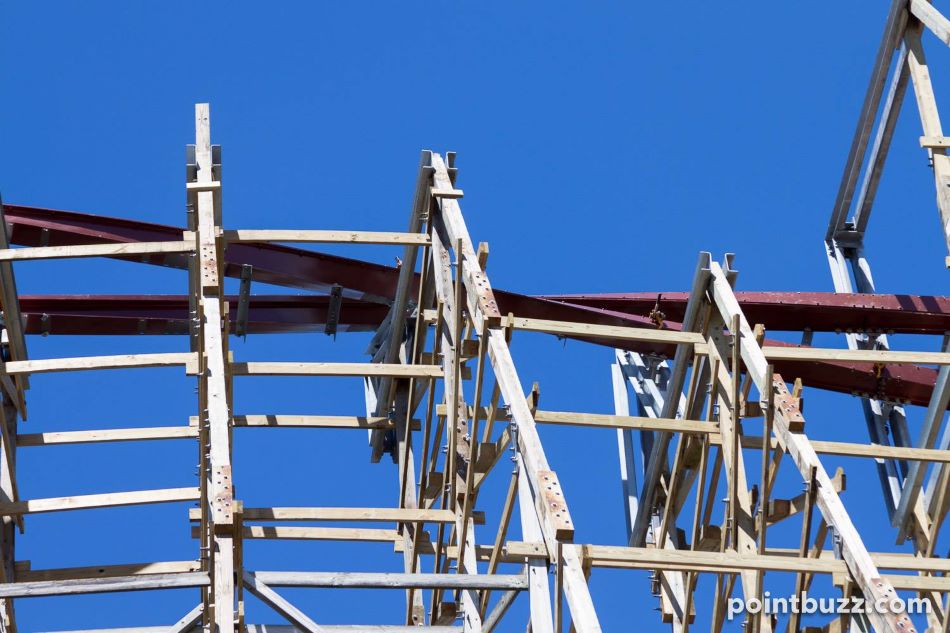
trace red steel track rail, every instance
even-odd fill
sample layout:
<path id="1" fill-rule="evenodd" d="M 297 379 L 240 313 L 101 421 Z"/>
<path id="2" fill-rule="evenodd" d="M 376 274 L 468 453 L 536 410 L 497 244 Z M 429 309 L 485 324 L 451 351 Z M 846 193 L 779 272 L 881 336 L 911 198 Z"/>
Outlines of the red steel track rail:
<path id="1" fill-rule="evenodd" d="M 737 292 L 737 297 L 750 321 L 764 324 L 769 331 L 855 331 L 940 334 L 950 331 L 950 297 L 786 292 Z M 336 284 L 344 289 L 338 331 L 374 330 L 385 316 L 396 285 L 398 268 L 278 244 L 230 244 L 225 254 L 226 275 L 239 278 L 244 264 L 253 266 L 252 281 L 323 293 Z M 28 334 L 181 334 L 187 332 L 188 304 L 186 296 L 140 295 L 46 295 L 20 297 Z M 662 327 L 676 331 L 685 309 L 686 292 L 585 295 L 530 296 L 496 290 L 500 311 L 530 318 L 654 328 L 659 326 L 654 310 L 663 312 Z M 75 244 L 181 240 L 183 228 L 105 216 L 14 205 L 3 205 L 12 243 L 24 246 L 51 246 Z M 879 368 L 867 363 L 776 361 L 776 370 L 784 376 L 799 377 L 809 386 L 926 406 L 937 374 L 932 368 L 897 364 Z M 254 333 L 321 331 L 327 319 L 329 298 L 321 295 L 255 295 L 250 299 L 247 332 Z M 600 338 L 590 342 L 672 357 L 673 350 L 662 345 Z M 178 253 L 121 258 L 174 268 L 186 268 L 186 257 Z M 231 297 L 233 319 L 238 298 Z M 769 340 L 772 345 L 788 344 Z"/>

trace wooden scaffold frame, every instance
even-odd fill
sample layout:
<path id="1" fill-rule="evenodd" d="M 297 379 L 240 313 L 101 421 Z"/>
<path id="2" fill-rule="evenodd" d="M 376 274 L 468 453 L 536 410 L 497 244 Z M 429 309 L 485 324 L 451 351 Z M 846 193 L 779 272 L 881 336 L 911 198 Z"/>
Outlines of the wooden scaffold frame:
<path id="1" fill-rule="evenodd" d="M 664 321 L 660 298 L 649 318 L 640 321 L 551 299 L 525 298 L 493 288 L 487 273 L 488 245 L 473 242 L 462 213 L 454 154 L 422 151 L 406 232 L 227 229 L 223 228 L 221 151 L 212 144 L 209 107 L 197 105 L 196 138 L 186 161 L 187 228 L 158 238 L 94 239 L 13 248 L 7 219 L 0 223 L 0 301 L 3 307 L 0 443 L 0 556 L 0 631 L 16 631 L 14 601 L 34 597 L 179 588 L 197 588 L 194 608 L 167 627 L 121 628 L 121 632 L 332 632 L 354 629 L 318 623 L 322 614 L 306 614 L 279 592 L 286 587 L 393 589 L 405 592 L 405 607 L 388 625 L 360 625 L 359 630 L 396 633 L 419 629 L 487 633 L 525 627 L 504 617 L 520 593 L 526 593 L 532 633 L 596 633 L 602 629 L 587 580 L 596 568 L 651 570 L 660 619 L 678 633 L 700 625 L 718 633 L 727 623 L 726 603 L 738 591 L 746 601 L 763 600 L 774 572 L 795 574 L 794 595 L 804 596 L 818 575 L 829 576 L 844 597 L 859 596 L 886 609 L 833 616 L 822 631 L 915 631 L 904 609 L 909 595 L 928 603 L 927 630 L 949 630 L 950 562 L 934 553 L 948 502 L 950 431 L 940 432 L 950 396 L 950 334 L 939 352 L 892 351 L 884 332 L 847 330 L 847 349 L 812 348 L 812 329 L 805 325 L 800 347 L 767 340 L 765 326 L 747 319 L 731 254 L 720 262 L 701 252 L 679 322 Z M 301 362 L 234 360 L 228 337 L 254 332 L 252 280 L 274 281 L 277 274 L 233 261 L 234 249 L 288 243 L 390 245 L 403 250 L 384 314 L 377 313 L 368 362 Z M 166 323 L 163 333 L 189 336 L 189 352 L 30 360 L 24 336 L 38 326 L 21 308 L 12 266 L 15 261 L 109 256 L 153 263 L 152 256 L 189 271 L 186 327 Z M 950 166 L 920 40 L 925 27 L 950 44 L 950 23 L 926 0 L 894 0 L 825 242 L 836 293 L 875 292 L 862 242 L 892 132 L 910 78 L 925 129 L 921 142 L 932 161 L 942 224 L 950 228 Z M 236 429 L 259 426 L 366 430 L 373 464 L 391 454 L 399 492 L 392 507 L 245 507 L 232 482 L 232 436 Z M 19 434 L 31 374 L 170 366 L 181 367 L 198 382 L 197 407 L 187 426 Z M 184 501 L 198 503 L 187 515 L 198 544 L 195 560 L 35 570 L 15 558 L 14 541 L 29 514 Z M 22 500 L 17 489 L 16 448 L 22 447 L 176 439 L 197 443 L 200 470 L 195 486 Z M 627 537 L 624 545 L 575 543 L 575 517 L 541 441 L 539 426 L 550 424 L 613 430 L 617 435 Z M 902 398 L 891 389 L 859 392 L 871 441 L 863 444 L 809 439 L 801 406 L 806 377 L 776 370 L 819 363 L 842 372 L 881 372 L 907 364 L 937 366 L 918 442 L 909 437 Z M 540 386 L 526 390 L 508 346 L 518 331 L 549 334 L 616 348 L 611 368 L 614 414 L 540 410 Z M 234 411 L 234 377 L 345 376 L 362 380 L 366 404 L 351 416 L 275 414 Z M 402 562 L 402 573 L 246 569 L 243 552 L 258 539 L 390 542 Z M 874 458 L 881 478 L 885 508 L 900 544 L 909 539 L 915 553 L 869 551 L 843 504 L 844 472 L 829 474 L 818 455 L 824 454 Z M 310 285 L 326 293 L 323 332 L 343 331 L 342 306 L 375 295 L 320 281 Z M 752 632 L 806 629 L 797 613 L 781 621 L 763 612 L 747 613 L 743 625 Z M 287 624 L 263 625 L 244 622 L 246 592 L 272 608 Z M 801 520 L 800 538 L 783 548 L 767 542 L 768 527 L 795 517 Z M 781 464 L 792 464 L 804 484 L 800 495 L 780 499 L 777 484 Z M 506 493 L 498 508 L 484 509 L 480 493 L 488 477 L 504 479 Z M 697 609 L 696 587 L 703 576 L 715 584 L 710 614 Z M 475 528 L 490 519 L 497 526 L 492 541 L 479 544 Z M 223 288 L 225 277 L 240 277 L 240 295 L 229 298 Z M 142 316 L 137 331 L 150 334 L 153 325 Z M 332 527 L 337 522 L 368 524 L 374 527 Z"/>

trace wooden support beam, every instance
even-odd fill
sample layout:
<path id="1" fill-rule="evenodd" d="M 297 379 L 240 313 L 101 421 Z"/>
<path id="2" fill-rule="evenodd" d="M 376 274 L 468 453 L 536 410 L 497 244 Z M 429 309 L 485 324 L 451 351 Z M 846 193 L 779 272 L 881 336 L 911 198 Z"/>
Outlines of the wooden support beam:
<path id="1" fill-rule="evenodd" d="M 662 475 L 667 468 L 668 450 L 671 434 L 661 432 L 655 436 L 644 466 L 643 482 L 635 519 L 630 534 L 628 545 L 639 545 L 645 542 L 646 535 L 654 509 L 657 491 Z M 695 345 L 690 344 L 679 344 L 676 349 L 672 372 L 667 387 L 668 398 L 664 402 L 660 417 L 669 419 L 674 417 L 684 405 L 682 394 L 688 364 L 693 358 Z M 690 293 L 685 312 L 682 329 L 687 332 L 699 330 L 700 310 L 705 300 L 705 295 L 708 284 L 710 255 L 704 252 L 699 255 L 694 272 Z"/>
<path id="2" fill-rule="evenodd" d="M 568 527 L 565 523 L 567 505 L 562 496 L 554 512 L 545 506 L 543 474 L 551 471 L 544 453 L 536 427 L 509 350 L 505 328 L 499 327 L 502 321 L 490 282 L 481 267 L 457 200 L 440 198 L 434 226 L 444 228 L 447 240 L 461 251 L 458 255 L 466 306 L 475 334 L 488 337 L 488 353 L 494 375 L 502 396 L 510 408 L 512 421 L 517 425 L 518 451 L 523 460 L 527 485 L 519 486 L 520 494 L 530 494 L 540 519 L 541 529 L 550 552 L 556 551 L 557 532 Z M 579 633 L 599 633 L 601 629 L 592 602 L 580 560 L 572 548 L 566 548 L 562 562 L 565 592 L 573 620 Z M 454 188 L 450 174 L 441 156 L 432 154 L 433 185 L 440 188 Z M 450 292 L 445 279 L 436 274 L 433 279 L 442 299 Z M 433 257 L 437 254 L 437 240 L 433 239 Z M 443 317 L 451 320 L 454 315 L 448 314 Z M 446 376 L 446 383 L 454 377 Z"/>
<path id="3" fill-rule="evenodd" d="M 941 136 L 939 137 L 934 137 L 920 136 L 920 147 L 926 149 L 946 149 L 950 148 L 950 138 Z"/>
<path id="4" fill-rule="evenodd" d="M 807 509 L 809 505 L 809 499 L 807 493 L 804 492 L 790 499 L 769 499 L 765 506 L 768 526 L 795 515 Z M 832 479 L 835 490 L 839 494 L 845 490 L 846 482 L 843 469 L 839 468 Z"/>
<path id="5" fill-rule="evenodd" d="M 418 253 L 418 244 L 405 244 L 394 299 L 387 319 L 386 330 L 388 334 L 381 343 L 380 350 L 384 364 L 393 364 L 398 362 L 408 315 L 409 300 L 412 293 L 412 283 L 414 278 Z M 408 233 L 419 233 L 428 214 L 431 197 L 428 192 L 430 185 L 432 170 L 432 151 L 422 150 L 408 223 Z M 392 376 L 382 375 L 375 392 L 376 409 L 372 412 L 377 416 L 383 416 L 388 413 L 392 395 Z M 370 432 L 371 460 L 374 464 L 379 461 L 383 451 L 383 432 L 374 429 Z"/>
<path id="6" fill-rule="evenodd" d="M 156 574 L 184 573 L 201 571 L 201 562 L 194 560 L 168 561 L 130 564 L 108 565 L 46 569 L 33 569 L 19 561 L 16 565 L 16 582 L 31 582 L 73 580 L 87 580 L 91 578 L 98 578 L 132 576 Z"/>
<path id="7" fill-rule="evenodd" d="M 296 415 L 270 414 L 268 415 L 242 415 L 234 416 L 233 423 L 234 427 L 245 427 L 310 428 L 360 429 L 381 429 L 386 430 L 395 428 L 393 421 L 387 417 L 365 416 Z M 421 426 L 418 420 L 414 420 L 412 428 L 417 431 Z"/>
<path id="8" fill-rule="evenodd" d="M 766 360 L 771 361 L 840 361 L 859 363 L 890 364 L 906 363 L 911 364 L 938 365 L 943 366 L 950 365 L 950 353 L 940 352 L 917 352 L 907 351 L 851 349 L 827 349 L 807 347 L 780 347 L 766 346 L 761 348 Z"/>
<path id="9" fill-rule="evenodd" d="M 931 3 L 924 0 L 909 0 L 909 7 L 911 14 L 919 20 L 935 35 L 945 44 L 950 45 L 950 21 L 934 7 Z"/>
<path id="10" fill-rule="evenodd" d="M 394 542 L 400 538 L 398 530 L 365 528 L 337 528 L 315 527 L 277 526 L 256 526 L 244 526 L 242 533 L 243 539 L 284 540 L 304 540 L 374 542 Z"/>
<path id="11" fill-rule="evenodd" d="M 943 137 L 942 127 L 928 67 L 921 41 L 921 29 L 918 25 L 907 27 L 904 39 L 908 51 L 907 64 L 917 102 L 923 133 L 925 137 L 938 138 Z M 950 159 L 944 149 L 935 148 L 930 150 L 937 195 L 937 204 L 947 246 L 950 250 Z M 929 28 L 943 28 L 946 21 L 929 3 L 918 3 L 917 12 L 929 18 Z M 925 4 L 926 8 L 919 6 Z"/>
<path id="12" fill-rule="evenodd" d="M 442 378 L 442 370 L 438 366 L 430 365 L 385 364 L 381 363 L 338 363 L 316 362 L 238 362 L 231 365 L 233 376 L 305 376 L 368 377 L 411 378 Z"/>
<path id="13" fill-rule="evenodd" d="M 20 598 L 134 591 L 196 587 L 208 586 L 210 581 L 206 572 L 190 572 L 184 573 L 162 574 L 99 578 L 7 583 L 0 585 L 0 598 Z"/>
<path id="14" fill-rule="evenodd" d="M 571 336 L 595 338 L 606 338 L 623 340 L 677 344 L 701 344 L 705 342 L 701 336 L 693 332 L 601 325 L 597 324 L 535 319 L 518 317 L 510 318 L 506 317 L 502 319 L 503 326 L 509 326 L 516 330 L 553 334 L 563 336 Z"/>
<path id="15" fill-rule="evenodd" d="M 208 181 L 200 180 L 197 182 L 190 182 L 186 183 L 186 192 L 190 194 L 197 193 L 209 193 L 216 192 L 221 190 L 221 183 L 218 181 Z"/>
<path id="16" fill-rule="evenodd" d="M 836 566 L 832 568 L 818 567 L 828 573 L 840 572 L 847 573 L 847 565 L 831 550 L 824 550 L 807 560 L 800 557 L 798 548 L 785 548 L 771 547 L 751 560 L 751 568 L 794 573 L 815 571 L 808 567 L 810 561 L 833 562 Z M 642 565 L 651 565 L 664 557 L 664 553 L 656 548 L 634 548 L 614 545 L 578 544 L 574 547 L 590 562 L 598 566 L 624 568 L 624 563 L 629 562 L 628 568 L 637 569 Z M 928 558 L 907 552 L 870 552 L 871 558 L 880 569 L 900 571 L 918 571 L 935 575 L 950 575 L 950 559 L 936 557 Z M 739 557 L 734 550 L 710 552 L 698 550 L 671 550 L 671 564 L 679 566 L 685 562 L 704 565 L 711 570 L 717 570 L 729 564 L 730 557 Z M 507 541 L 504 548 L 505 557 L 504 562 L 514 563 L 529 560 L 544 560 L 548 556 L 543 542 Z M 491 547 L 478 545 L 479 560 L 487 561 L 491 553 Z M 717 563 L 706 554 L 713 554 L 721 559 Z M 691 553 L 699 554 L 697 558 L 688 558 Z"/>
<path id="17" fill-rule="evenodd" d="M 893 52 L 902 35 L 906 21 L 906 12 L 907 0 L 892 0 L 886 20 L 884 30 L 874 63 L 869 83 L 858 118 L 855 131 L 825 237 L 826 241 L 833 240 L 846 221 L 863 164 L 875 118 L 880 105 L 886 80 L 893 56 Z"/>
<path id="18" fill-rule="evenodd" d="M 18 413 L 14 398 L 4 391 L 0 396 L 0 439 L 2 443 L 3 455 L 0 461 L 0 502 L 19 502 L 19 496 L 16 475 L 16 448 L 14 438 L 18 428 Z M 25 530 L 25 523 L 22 516 L 0 518 L 0 582 L 10 582 L 15 580 L 16 534 L 17 528 L 22 534 Z M 0 620 L 6 628 L 15 633 L 16 629 L 16 619 L 13 600 L 1 600 L 0 605 Z M 10 353 L 9 346 L 0 345 L 0 352 Z M 4 338 L 5 331 L 0 327 L 0 339 Z"/>
<path id="19" fill-rule="evenodd" d="M 856 234 L 860 237 L 866 231 L 878 187 L 905 95 L 909 76 L 906 62 L 907 58 L 906 46 L 901 45 L 894 67 L 875 135 L 874 142 L 870 151 L 862 182 L 854 208 L 853 223 Z M 839 229 L 839 242 L 842 233 Z"/>
<path id="20" fill-rule="evenodd" d="M 462 190 L 448 187 L 446 188 L 440 188 L 432 187 L 429 192 L 433 198 L 444 199 L 461 199 L 464 195 Z"/>
<path id="21" fill-rule="evenodd" d="M 300 610 L 274 591 L 255 574 L 245 571 L 242 577 L 244 587 L 258 598 L 283 616 L 296 627 L 306 633 L 323 633 L 323 628 L 308 617 Z"/>
<path id="22" fill-rule="evenodd" d="M 184 366 L 189 374 L 196 373 L 198 360 L 195 353 L 178 353 L 131 354 L 85 357 L 62 358 L 6 362 L 2 366 L 2 372 L 11 375 L 77 371 Z"/>
<path id="23" fill-rule="evenodd" d="M 168 631 L 168 633 L 188 633 L 199 625 L 204 613 L 204 604 L 200 603 L 176 622 Z"/>
<path id="24" fill-rule="evenodd" d="M 312 572 L 256 571 L 253 576 L 268 585 L 278 587 L 348 588 L 371 589 L 404 589 L 409 587 L 427 589 L 461 589 L 478 590 L 482 589 L 503 590 L 521 590 L 529 588 L 525 575 L 481 574 L 397 573 Z"/>
<path id="25" fill-rule="evenodd" d="M 537 423 L 611 429 L 622 429 L 708 435 L 711 445 L 717 446 L 723 444 L 718 424 L 696 420 L 653 418 L 637 416 L 626 416 L 591 413 L 548 411 L 538 410 L 535 419 Z M 938 449 L 921 448 L 819 440 L 810 440 L 815 453 L 881 459 L 898 459 L 923 462 L 950 463 L 950 452 Z M 739 440 L 743 449 L 762 449 L 762 440 L 760 436 L 743 435 Z M 778 440 L 771 438 L 771 447 L 778 447 Z"/>
<path id="26" fill-rule="evenodd" d="M 461 274 L 464 284 L 466 306 L 477 334 L 482 335 L 484 326 L 497 328 L 501 323 L 501 315 L 492 288 L 484 271 L 479 264 L 479 259 L 466 225 L 457 199 L 453 197 L 438 197 L 438 205 L 441 220 L 444 224 L 448 240 L 454 249 L 459 244 L 462 252 L 455 255 L 461 263 Z M 450 176 L 442 157 L 438 154 L 432 154 L 433 185 L 436 190 L 453 190 Z"/>
<path id="27" fill-rule="evenodd" d="M 89 509 L 172 502 L 194 501 L 200 499 L 200 492 L 197 487 L 177 488 L 133 491 L 26 500 L 9 503 L 0 503 L 0 515 L 6 516 Z"/>
<path id="28" fill-rule="evenodd" d="M 275 507 L 271 508 L 244 508 L 244 521 L 300 521 L 323 522 L 345 521 L 350 522 L 386 522 L 409 523 L 454 523 L 455 515 L 451 510 L 433 509 L 382 508 L 305 507 Z M 197 520 L 201 514 L 193 509 L 189 511 L 190 520 Z M 484 513 L 478 513 L 474 515 L 477 520 L 484 522 Z"/>
<path id="29" fill-rule="evenodd" d="M 842 555 L 855 581 L 868 600 L 884 600 L 898 599 L 893 587 L 887 581 L 882 579 L 859 534 L 833 487 L 832 483 L 806 435 L 792 431 L 789 421 L 802 417 L 796 406 L 777 406 L 773 430 L 783 449 L 790 455 L 803 477 L 809 477 L 813 471 L 817 489 L 816 503 L 829 526 L 833 526 L 840 539 Z M 742 359 L 750 375 L 762 395 L 775 388 L 777 402 L 788 395 L 784 382 L 776 375 L 774 385 L 765 385 L 768 364 L 762 349 L 755 340 L 750 327 L 741 310 L 724 271 L 717 263 L 712 262 L 710 270 L 712 276 L 710 294 L 724 321 L 738 314 L 742 333 Z M 901 613 L 872 613 L 868 616 L 879 630 L 891 633 L 909 633 L 915 629 L 908 617 Z"/>
<path id="30" fill-rule="evenodd" d="M 484 619 L 482 627 L 482 633 L 491 633 L 500 622 L 520 592 L 513 590 L 509 590 L 504 593 L 495 605 L 490 614 Z"/>
<path id="31" fill-rule="evenodd" d="M 950 400 L 950 366 L 942 366 L 939 370 L 930 401 L 924 416 L 917 447 L 923 449 L 933 449 Z M 901 491 L 899 504 L 892 517 L 892 525 L 898 528 L 898 544 L 903 543 L 909 530 L 908 521 L 917 503 L 926 471 L 926 464 L 920 461 L 913 461 L 909 467 Z M 950 336 L 944 336 L 943 348 L 945 352 L 950 351 Z"/>
<path id="32" fill-rule="evenodd" d="M 190 285 L 196 296 L 197 331 L 192 341 L 200 355 L 199 403 L 201 438 L 202 495 L 200 507 L 203 527 L 207 527 L 207 539 L 202 545 L 207 548 L 212 588 L 205 594 L 210 612 L 204 621 L 216 633 L 235 633 L 235 571 L 234 516 L 237 505 L 234 496 L 231 466 L 231 392 L 229 386 L 230 366 L 227 349 L 228 312 L 224 300 L 222 265 L 224 245 L 220 235 L 220 169 L 216 170 L 211 142 L 209 104 L 197 104 L 195 108 L 195 125 L 196 131 L 194 180 L 188 183 L 188 199 L 194 214 L 191 226 L 197 230 L 197 259 L 190 268 Z"/>
<path id="33" fill-rule="evenodd" d="M 183 253 L 193 252 L 196 244 L 192 241 L 136 242 L 121 242 L 96 244 L 17 248 L 18 249 L 0 249 L 0 262 L 95 257 L 118 257 Z"/>
<path id="34" fill-rule="evenodd" d="M 28 360 L 24 331 L 24 318 L 20 308 L 14 272 L 11 262 L 0 262 L 0 303 L 4 317 L 4 328 L 7 334 L 11 360 L 19 361 Z M 12 380 L 4 376 L 0 376 L 0 383 L 16 407 L 21 417 L 27 419 L 24 391 L 30 386 L 27 374 Z M 10 249 L 9 230 L 3 210 L 2 198 L 0 201 L 0 249 Z"/>
<path id="35" fill-rule="evenodd" d="M 187 426 L 171 426 L 169 427 L 156 427 L 109 429 L 81 431 L 55 432 L 28 434 L 17 434 L 16 439 L 17 447 L 27 447 L 97 443 L 183 439 L 191 439 L 199 437 L 197 427 Z"/>
<path id="36" fill-rule="evenodd" d="M 227 230 L 223 232 L 223 238 L 228 243 L 256 243 L 269 242 L 292 243 L 335 243 L 385 245 L 407 245 L 424 246 L 430 242 L 426 233 L 350 231 L 318 230 L 242 230 Z"/>

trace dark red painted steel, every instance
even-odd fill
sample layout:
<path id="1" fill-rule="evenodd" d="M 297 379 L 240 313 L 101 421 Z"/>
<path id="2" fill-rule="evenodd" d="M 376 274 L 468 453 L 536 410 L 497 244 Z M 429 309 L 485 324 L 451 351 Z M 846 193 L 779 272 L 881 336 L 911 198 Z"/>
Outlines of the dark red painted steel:
<path id="1" fill-rule="evenodd" d="M 134 295 L 104 296 L 26 296 L 21 296 L 21 308 L 26 318 L 28 334 L 90 334 L 94 335 L 137 334 L 182 334 L 187 332 L 188 301 L 186 296 Z M 779 361 L 775 369 L 785 376 L 800 377 L 810 386 L 839 392 L 876 395 L 891 400 L 898 399 L 921 405 L 927 404 L 936 376 L 935 370 L 909 365 L 889 365 L 879 374 L 873 366 L 866 363 Z M 289 296 L 265 295 L 250 298 L 248 331 L 255 334 L 289 332 L 322 331 L 326 321 L 328 298 L 321 296 Z M 504 292 L 508 307 L 521 316 L 643 327 L 641 320 L 625 319 L 596 310 Z M 387 308 L 377 303 L 344 299 L 340 313 L 339 331 L 372 331 L 385 316 Z M 613 339 L 576 337 L 596 344 L 671 357 L 675 351 L 672 346 Z M 680 330 L 679 323 L 668 322 L 664 325 L 671 330 Z M 236 307 L 237 297 L 228 297 L 230 305 Z M 788 345 L 777 341 L 768 341 L 773 345 Z M 230 313 L 233 321 L 236 311 L 235 307 Z"/>
<path id="2" fill-rule="evenodd" d="M 253 281 L 316 291 L 327 291 L 334 283 L 343 286 L 345 296 L 386 303 L 393 294 L 398 274 L 395 268 L 307 250 L 270 244 L 235 244 L 228 247 L 225 254 L 225 275 L 240 278 L 242 264 L 253 265 Z M 98 215 L 4 204 L 4 212 L 11 229 L 10 239 L 13 244 L 28 246 L 51 246 L 77 244 L 152 241 L 172 241 L 182 239 L 183 228 Z M 187 257 L 178 253 L 118 258 L 180 268 L 187 267 Z"/>
<path id="3" fill-rule="evenodd" d="M 943 297 L 920 297 L 896 295 L 838 295 L 831 293 L 736 293 L 750 321 L 763 323 L 772 330 L 813 330 L 862 329 L 940 334 L 949 329 L 950 299 Z M 343 286 L 346 298 L 341 311 L 340 329 L 373 329 L 383 318 L 396 285 L 397 268 L 295 248 L 265 244 L 237 244 L 226 251 L 226 274 L 239 277 L 242 264 L 252 264 L 256 281 L 312 290 L 325 290 L 335 283 Z M 184 333 L 188 319 L 186 297 L 140 296 L 25 296 L 20 299 L 29 333 L 84 334 Z M 182 228 L 102 216 L 4 204 L 13 244 L 32 246 L 111 242 L 164 241 L 181 239 Z M 933 369 L 906 365 L 891 365 L 881 371 L 866 363 L 794 362 L 778 362 L 775 369 L 787 377 L 801 377 L 809 386 L 851 393 L 869 394 L 926 405 L 937 374 Z M 532 297 L 498 290 L 495 294 L 502 312 L 532 318 L 656 328 L 649 315 L 656 303 L 657 293 Z M 251 299 L 248 328 L 251 333 L 321 330 L 326 318 L 327 298 L 308 296 L 261 296 Z M 677 331 L 685 304 L 686 293 L 663 293 L 659 309 L 666 314 L 663 327 Z M 642 352 L 673 356 L 671 346 L 596 338 L 590 342 Z M 180 254 L 123 258 L 166 266 L 185 268 L 186 258 Z M 232 296 L 232 317 L 238 300 Z"/>
<path id="4" fill-rule="evenodd" d="M 188 298 L 184 295 L 22 295 L 20 299 L 21 310 L 26 317 L 26 334 L 81 335 L 185 334 L 188 330 Z M 329 297 L 313 295 L 267 295 L 253 297 L 249 305 L 248 318 L 248 333 L 322 332 L 326 322 L 329 304 Z M 340 324 L 338 331 L 374 331 L 386 315 L 388 308 L 382 304 L 343 298 L 340 309 L 346 321 Z M 232 323 L 236 318 L 238 296 L 228 296 Z"/>
<path id="5" fill-rule="evenodd" d="M 872 294 L 841 294 L 818 292 L 735 292 L 743 310 L 751 323 L 763 323 L 769 331 L 801 331 L 808 329 L 815 331 L 890 332 L 924 334 L 942 334 L 950 330 L 950 297 Z M 635 293 L 566 295 L 547 296 L 548 299 L 645 317 L 649 316 L 659 301 L 659 309 L 668 320 L 682 321 L 688 294 L 683 292 L 639 292 Z"/>

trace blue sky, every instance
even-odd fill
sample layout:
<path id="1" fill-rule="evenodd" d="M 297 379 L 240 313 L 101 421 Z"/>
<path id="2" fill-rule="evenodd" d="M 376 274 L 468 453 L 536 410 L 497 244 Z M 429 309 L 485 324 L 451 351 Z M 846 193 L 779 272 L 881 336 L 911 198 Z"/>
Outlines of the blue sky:
<path id="1" fill-rule="evenodd" d="M 212 140 L 224 146 L 224 215 L 227 228 L 328 228 L 404 230 L 420 149 L 457 150 L 466 219 L 474 240 L 490 242 L 489 276 L 495 286 L 529 293 L 686 290 L 699 250 L 738 253 L 739 290 L 831 290 L 821 243 L 886 13 L 887 2 L 708 3 L 686 0 L 679 3 L 271 3 L 0 3 L 0 186 L 5 201 L 184 225 L 183 146 L 194 140 L 193 104 L 211 102 Z M 248 505 L 389 505 L 394 497 L 394 467 L 370 464 L 364 434 L 331 431 L 249 430 L 235 434 L 236 486 Z M 880 292 L 942 294 L 944 247 L 913 99 L 907 98 L 866 240 Z M 182 423 L 196 408 L 192 381 L 172 369 L 35 377 L 24 432 Z M 17 553 L 37 568 L 192 558 L 195 554 L 181 505 L 30 516 Z M 24 498 L 194 485 L 195 446 L 185 441 L 157 444 L 25 449 L 19 455 L 20 485 Z M 544 428 L 541 435 L 575 517 L 579 542 L 621 544 L 624 530 L 613 433 Z M 524 384 L 540 381 L 545 409 L 607 412 L 612 408 L 608 350 L 519 334 L 512 347 Z M 192 592 L 156 593 L 22 601 L 17 608 L 22 631 L 169 624 L 195 604 Z M 18 264 L 20 293 L 186 292 L 184 273 L 115 262 Z M 236 413 L 353 413 L 362 408 L 361 386 L 352 380 L 240 379 L 237 384 Z M 397 571 L 401 560 L 386 545 L 257 544 L 248 548 L 248 567 Z M 591 588 L 607 631 L 627 631 L 632 618 L 646 630 L 660 630 L 644 573 L 596 571 Z M 404 600 L 401 593 L 286 591 L 319 622 L 394 622 Z M 237 359 L 361 360 L 366 337 L 308 335 L 232 342 Z M 850 476 L 845 500 L 871 549 L 892 549 L 872 462 L 828 459 L 827 469 L 843 463 Z M 28 340 L 32 357 L 186 350 L 185 339 L 51 337 Z M 867 438 L 857 400 L 809 391 L 809 435 L 824 439 Z M 947 93 L 944 46 L 926 35 L 938 100 Z M 483 499 L 490 520 L 478 540 L 489 540 L 497 520 L 499 490 Z M 391 264 L 396 251 L 369 249 L 345 253 Z M 250 621 L 278 622 L 278 616 L 252 603 Z M 523 598 L 503 630 L 523 630 Z M 794 476 L 788 476 L 789 496 L 801 490 Z M 796 542 L 797 524 L 789 527 L 787 544 Z M 920 411 L 909 413 L 915 432 Z"/>

